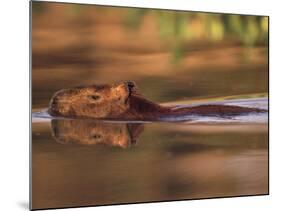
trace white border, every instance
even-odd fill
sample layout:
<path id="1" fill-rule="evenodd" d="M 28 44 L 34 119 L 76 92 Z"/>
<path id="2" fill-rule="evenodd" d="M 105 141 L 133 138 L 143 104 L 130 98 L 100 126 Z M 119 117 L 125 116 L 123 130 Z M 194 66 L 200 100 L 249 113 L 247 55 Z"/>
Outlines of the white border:
<path id="1" fill-rule="evenodd" d="M 1 151 L 0 156 L 1 172 L 0 186 L 1 210 L 28 210 L 28 183 L 29 179 L 28 168 L 29 113 L 29 76 L 28 72 L 29 62 L 29 39 L 28 35 L 29 29 L 29 2 L 26 0 L 15 0 L 13 1 L 3 1 L 0 8 L 1 34 L 0 39 L 1 45 L 1 70 L 1 116 Z M 280 7 L 277 1 L 272 0 L 262 1 L 229 0 L 225 1 L 219 0 L 196 0 L 190 1 L 175 0 L 171 1 L 167 0 L 118 0 L 103 0 L 85 1 L 73 0 L 70 2 L 110 5 L 187 10 L 232 13 L 266 15 L 270 15 L 270 159 L 271 161 L 270 166 L 271 170 L 270 175 L 270 196 L 246 197 L 175 202 L 154 203 L 144 204 L 69 209 L 67 210 L 118 210 L 116 209 L 128 210 L 135 209 L 140 210 L 144 209 L 153 210 L 157 209 L 168 210 L 174 209 L 197 210 L 259 210 L 278 210 L 280 197 L 280 154 L 279 150 L 281 149 L 279 137 L 280 124 L 279 119 L 281 116 L 280 112 L 281 108 L 279 87 L 281 70 L 280 65 L 280 41 L 281 37 L 280 22 Z"/>

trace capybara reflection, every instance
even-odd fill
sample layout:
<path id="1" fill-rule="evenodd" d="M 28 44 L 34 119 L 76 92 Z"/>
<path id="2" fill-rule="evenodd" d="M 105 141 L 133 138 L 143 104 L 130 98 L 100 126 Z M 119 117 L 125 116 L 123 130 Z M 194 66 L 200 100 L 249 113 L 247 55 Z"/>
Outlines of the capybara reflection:
<path id="1" fill-rule="evenodd" d="M 78 87 L 70 89 L 66 89 L 56 92 L 51 100 L 48 111 L 53 116 L 58 116 L 76 118 L 114 119 L 129 120 L 160 120 L 162 118 L 191 115 L 220 116 L 226 116 L 239 115 L 244 113 L 257 112 L 266 112 L 266 110 L 255 108 L 226 105 L 207 105 L 191 106 L 182 108 L 163 106 L 145 99 L 139 92 L 135 83 L 131 81 L 126 81 L 124 82 L 112 85 L 94 85 L 83 87 Z"/>
<path id="2" fill-rule="evenodd" d="M 96 144 L 111 146 L 115 146 L 123 148 L 126 148 L 136 143 L 139 136 L 143 130 L 143 125 L 141 124 L 110 123 L 106 123 L 89 120 L 81 120 L 77 119 L 75 120 L 57 119 L 53 119 L 51 122 L 53 136 L 57 142 L 65 144 L 71 144 L 94 145 L 98 145 Z"/>

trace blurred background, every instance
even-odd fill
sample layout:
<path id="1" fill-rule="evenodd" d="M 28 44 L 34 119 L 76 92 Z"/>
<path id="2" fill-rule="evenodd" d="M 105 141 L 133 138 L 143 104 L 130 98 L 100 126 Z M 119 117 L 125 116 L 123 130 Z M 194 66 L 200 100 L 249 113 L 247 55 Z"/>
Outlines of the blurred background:
<path id="1" fill-rule="evenodd" d="M 268 17 L 193 12 L 111 7 L 73 4 L 38 2 L 32 2 L 32 92 L 33 108 L 46 107 L 53 93 L 60 89 L 80 85 L 85 85 L 95 83 L 110 83 L 125 80 L 133 80 L 137 82 L 144 95 L 154 101 L 163 102 L 180 100 L 227 96 L 232 95 L 264 94 L 268 92 Z"/>
<path id="2" fill-rule="evenodd" d="M 40 2 L 32 2 L 32 105 L 34 109 L 47 107 L 52 94 L 59 89 L 96 83 L 111 83 L 124 80 L 134 80 L 147 98 L 157 102 L 170 102 L 192 100 L 210 100 L 210 98 L 244 98 L 267 96 L 268 90 L 268 18 L 264 17 L 158 10 Z M 76 206 L 118 203 L 217 197 L 259 194 L 268 194 L 268 124 L 209 124 L 161 123 L 146 124 L 135 145 L 126 149 L 100 145 L 96 146 L 92 145 L 88 146 L 58 143 L 52 134 L 50 122 L 32 122 L 32 176 L 33 208 Z M 115 136 L 104 122 L 97 122 L 105 134 Z M 84 130 L 89 132 L 81 125 L 68 131 Z M 97 133 L 94 126 L 91 131 Z"/>

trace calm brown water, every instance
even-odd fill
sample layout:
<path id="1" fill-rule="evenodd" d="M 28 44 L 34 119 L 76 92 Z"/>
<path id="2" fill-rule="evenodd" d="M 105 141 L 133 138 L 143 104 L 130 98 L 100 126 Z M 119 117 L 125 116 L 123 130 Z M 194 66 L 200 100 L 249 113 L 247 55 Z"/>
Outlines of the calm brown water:
<path id="1" fill-rule="evenodd" d="M 205 119 L 203 123 L 172 122 L 142 123 L 98 122 L 88 120 L 54 120 L 48 119 L 32 122 L 32 208 L 46 208 L 172 200 L 217 197 L 263 194 L 268 194 L 268 120 L 263 116 L 263 122 L 255 118 L 249 122 L 223 122 L 210 124 Z M 268 89 L 268 70 L 267 47 L 263 45 L 244 46 L 231 39 L 212 42 L 198 39 L 185 43 L 183 56 L 176 65 L 171 62 L 171 43 L 159 37 L 159 31 L 157 23 L 157 17 L 153 12 L 146 15 L 137 29 L 128 29 L 125 24 L 127 12 L 123 9 L 84 7 L 75 8 L 71 5 L 42 3 L 33 10 L 32 41 L 32 111 L 46 108 L 53 93 L 59 89 L 95 83 L 110 83 L 126 80 L 135 80 L 144 96 L 155 102 L 173 102 L 177 101 L 206 102 L 211 98 L 228 98 L 243 99 L 267 97 Z"/>
<path id="2" fill-rule="evenodd" d="M 189 125 L 174 123 L 157 123 L 141 125 L 129 125 L 133 135 L 132 139 L 127 130 L 127 125 L 119 123 L 101 123 L 88 121 L 68 120 L 53 120 L 52 127 L 50 122 L 33 123 L 32 162 L 33 183 L 32 187 L 34 208 L 92 205 L 186 199 L 262 194 L 268 193 L 268 131 L 266 125 Z"/>

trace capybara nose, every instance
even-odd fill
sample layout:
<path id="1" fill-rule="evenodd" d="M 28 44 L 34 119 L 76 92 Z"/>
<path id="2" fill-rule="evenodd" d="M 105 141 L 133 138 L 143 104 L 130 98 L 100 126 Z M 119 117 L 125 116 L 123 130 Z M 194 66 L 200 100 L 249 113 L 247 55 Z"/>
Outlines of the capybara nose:
<path id="1" fill-rule="evenodd" d="M 133 92 L 132 91 L 136 85 L 135 86 L 135 82 L 131 81 L 126 81 L 125 83 L 128 88 L 129 92 Z"/>

